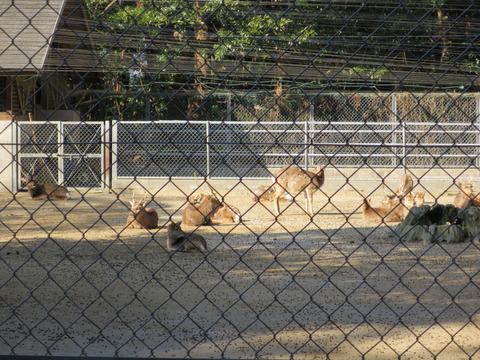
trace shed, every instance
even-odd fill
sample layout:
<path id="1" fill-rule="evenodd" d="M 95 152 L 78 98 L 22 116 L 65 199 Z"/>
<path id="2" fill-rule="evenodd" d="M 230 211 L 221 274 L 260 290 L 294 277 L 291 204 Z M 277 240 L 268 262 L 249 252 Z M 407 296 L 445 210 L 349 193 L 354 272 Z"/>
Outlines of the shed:
<path id="1" fill-rule="evenodd" d="M 86 10 L 81 0 L 17 0 L 13 1 L 1 1 L 0 6 L 0 83 L 0 120 L 80 120 L 81 116 L 78 106 L 82 99 L 82 92 L 89 87 L 88 82 L 97 73 L 90 73 L 78 66 L 85 55 L 95 56 L 91 45 Z"/>

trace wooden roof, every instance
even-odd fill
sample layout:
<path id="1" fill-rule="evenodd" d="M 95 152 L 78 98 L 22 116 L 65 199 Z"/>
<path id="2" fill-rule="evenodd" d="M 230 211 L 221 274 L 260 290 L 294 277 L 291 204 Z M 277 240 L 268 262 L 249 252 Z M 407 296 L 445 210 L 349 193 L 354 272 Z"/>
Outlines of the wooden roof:
<path id="1" fill-rule="evenodd" d="M 2 0 L 0 3 L 0 69 L 4 71 L 21 70 L 32 71 L 44 69 L 54 38 L 55 33 L 58 28 L 61 21 L 61 17 L 67 3 L 71 2 L 71 0 Z"/>

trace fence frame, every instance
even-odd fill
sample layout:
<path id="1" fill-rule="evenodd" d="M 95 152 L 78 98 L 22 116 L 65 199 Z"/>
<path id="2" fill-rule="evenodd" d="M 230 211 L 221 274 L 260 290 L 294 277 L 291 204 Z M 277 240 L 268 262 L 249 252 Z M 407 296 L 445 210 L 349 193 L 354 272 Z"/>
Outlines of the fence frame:
<path id="1" fill-rule="evenodd" d="M 75 121 L 16 121 L 12 127 L 12 142 L 15 148 L 14 151 L 15 156 L 16 171 L 14 171 L 13 187 L 13 191 L 17 191 L 22 186 L 18 183 L 22 175 L 22 159 L 27 158 L 35 159 L 36 158 L 58 158 L 57 182 L 62 183 L 66 182 L 65 175 L 64 159 L 68 158 L 72 159 L 77 158 L 90 158 L 99 159 L 101 169 L 99 174 L 97 174 L 100 181 L 100 186 L 95 188 L 102 188 L 110 186 L 110 178 L 107 173 L 108 164 L 107 159 L 108 150 L 106 146 L 108 137 L 108 123 L 101 121 L 91 121 L 87 122 Z M 78 124 L 96 125 L 100 127 L 100 151 L 97 153 L 77 152 L 79 153 L 65 153 L 65 148 L 66 144 L 65 139 L 66 134 L 65 130 L 65 126 L 70 125 L 80 125 Z M 56 126 L 57 130 L 56 138 L 56 142 L 41 142 L 40 145 L 56 144 L 58 151 L 54 153 L 47 154 L 46 152 L 26 152 L 22 151 L 25 144 L 21 144 L 22 125 L 37 125 L 41 126 L 43 124 L 50 124 Z M 91 142 L 91 140 L 87 141 L 83 144 L 94 144 L 99 142 Z M 77 189 L 83 189 L 80 185 Z M 90 187 L 84 188 L 89 189 Z"/>
<path id="2" fill-rule="evenodd" d="M 347 121 L 323 121 L 316 119 L 314 102 L 310 101 L 308 120 L 295 122 L 296 129 L 292 130 L 284 127 L 293 124 L 283 121 L 264 121 L 259 124 L 274 128 L 271 132 L 286 133 L 298 133 L 304 142 L 292 144 L 302 149 L 295 156 L 301 159 L 297 164 L 308 169 L 316 166 L 318 160 L 324 158 L 330 159 L 334 157 L 371 158 L 372 154 L 362 153 L 346 154 L 329 152 L 319 153 L 315 148 L 319 146 L 338 146 L 373 148 L 380 147 L 391 147 L 393 152 L 385 154 L 373 154 L 374 158 L 390 157 L 391 161 L 381 166 L 385 168 L 401 168 L 405 172 L 407 168 L 415 168 L 422 167 L 413 162 L 412 158 L 423 158 L 432 157 L 437 159 L 443 155 L 427 154 L 410 154 L 408 149 L 417 147 L 419 144 L 407 141 L 408 134 L 422 133 L 414 127 L 426 128 L 429 134 L 455 133 L 476 134 L 474 143 L 452 143 L 422 144 L 422 148 L 436 148 L 456 146 L 478 149 L 475 154 L 469 154 L 472 166 L 480 167 L 480 94 L 475 94 L 475 117 L 471 123 L 409 122 L 398 114 L 398 95 L 393 93 L 391 103 L 391 122 Z M 235 177 L 212 172 L 213 156 L 211 146 L 220 143 L 212 138 L 212 126 L 226 125 L 246 127 L 241 131 L 256 133 L 266 131 L 261 129 L 252 129 L 258 122 L 232 120 L 231 113 L 232 109 L 231 98 L 227 97 L 227 121 L 195 120 L 118 121 L 99 121 L 85 122 L 85 124 L 100 124 L 102 128 L 102 140 L 101 154 L 93 155 L 102 159 L 102 188 L 111 186 L 115 179 L 125 180 L 133 177 L 118 175 L 119 160 L 118 151 L 122 143 L 118 130 L 119 124 L 189 124 L 200 125 L 203 132 L 204 143 L 195 145 L 204 148 L 205 166 L 206 177 L 210 179 L 231 179 Z M 63 127 L 67 124 L 79 124 L 83 122 L 61 121 L 35 122 L 21 121 L 12 121 L 12 142 L 15 148 L 14 155 L 17 165 L 13 175 L 13 191 L 18 190 L 21 173 L 21 158 L 32 157 L 56 157 L 59 161 L 59 169 L 58 182 L 63 183 L 63 162 L 64 134 Z M 40 153 L 30 154 L 22 152 L 20 141 L 21 124 L 40 124 L 44 123 L 52 124 L 58 127 L 59 132 L 56 138 L 59 153 L 53 154 Z M 356 134 L 367 133 L 377 126 L 376 134 L 384 134 L 392 140 L 388 142 L 356 143 L 352 142 L 324 143 L 315 141 L 315 136 L 324 133 L 328 134 L 353 132 Z M 195 174 L 187 176 L 162 176 L 156 175 L 138 176 L 139 179 L 192 178 Z M 273 156 L 283 158 L 292 155 L 286 152 L 272 152 L 261 155 L 268 157 Z M 450 128 L 473 126 L 476 130 L 444 130 Z M 244 176 L 245 179 L 255 179 L 270 178 L 268 173 L 263 176 Z M 344 165 L 336 164 L 335 167 L 344 168 L 358 168 L 364 165 Z M 445 154 L 445 158 L 466 157 L 463 154 L 459 155 Z M 281 166 L 266 162 L 265 167 L 273 169 Z M 224 144 L 235 144 L 234 139 L 225 139 Z M 343 127 L 359 127 L 354 131 L 340 128 Z M 445 166 L 451 168 L 465 168 L 464 164 L 455 166 Z M 334 125 L 334 129 L 321 130 L 326 126 Z M 230 154 L 220 154 L 222 158 L 228 158 Z M 366 124 L 370 129 L 362 129 Z M 444 129 L 434 129 L 440 125 Z"/>

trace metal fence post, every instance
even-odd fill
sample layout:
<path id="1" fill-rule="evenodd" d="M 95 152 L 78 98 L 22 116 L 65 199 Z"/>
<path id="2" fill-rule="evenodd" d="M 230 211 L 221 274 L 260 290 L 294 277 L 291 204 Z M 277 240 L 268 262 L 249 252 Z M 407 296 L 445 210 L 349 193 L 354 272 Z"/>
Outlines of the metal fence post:
<path id="1" fill-rule="evenodd" d="M 305 160 L 307 165 L 306 167 L 308 171 L 308 165 L 310 162 L 310 157 L 314 158 L 313 157 L 315 148 L 313 147 L 313 143 L 312 139 L 314 135 L 314 125 L 315 117 L 314 98 L 310 97 L 309 115 L 309 119 L 306 122 L 306 139 L 307 147 L 306 154 L 306 158 Z"/>
<path id="2" fill-rule="evenodd" d="M 397 113 L 397 99 L 395 94 L 393 95 L 392 96 L 392 118 L 391 116 L 392 124 L 392 143 L 395 153 L 397 153 L 397 145 L 398 143 L 396 126 L 398 122 Z M 396 162 L 397 161 L 395 156 L 393 156 L 392 159 L 392 164 L 390 164 L 394 167 L 397 165 Z"/>
<path id="3" fill-rule="evenodd" d="M 14 150 L 13 161 L 15 161 L 16 166 L 13 167 L 12 178 L 12 191 L 16 193 L 19 189 L 19 177 L 18 175 L 22 176 L 22 169 L 20 161 L 20 141 L 21 127 L 19 123 L 12 119 L 11 121 L 12 131 L 11 137 L 13 146 L 12 147 L 13 152 Z"/>
<path id="4" fill-rule="evenodd" d="M 305 169 L 308 170 L 309 166 L 309 147 L 310 149 L 308 138 L 309 136 L 308 131 L 309 121 L 305 121 L 304 124 L 304 138 L 305 146 L 304 155 L 304 159 Z"/>
<path id="5" fill-rule="evenodd" d="M 402 156 L 400 162 L 400 164 L 403 168 L 404 172 L 406 172 L 407 164 L 406 141 L 406 121 L 403 119 L 405 118 L 399 119 L 398 115 L 397 106 L 398 106 L 397 99 L 396 95 L 393 95 L 392 102 L 392 108 L 393 118 L 395 122 L 394 127 L 396 123 L 400 122 L 402 131 Z M 396 138 L 395 136 L 395 142 L 397 143 Z M 398 164 L 392 164 L 395 166 Z"/>
<path id="6" fill-rule="evenodd" d="M 65 131 L 63 122 L 59 122 L 58 124 L 57 143 L 59 144 L 57 158 L 58 159 L 57 166 L 58 167 L 57 172 L 57 181 L 62 184 L 67 180 L 64 175 L 65 173 L 65 166 L 64 162 L 65 156 L 65 145 L 64 141 L 65 137 Z"/>
<path id="7" fill-rule="evenodd" d="M 210 179 L 211 176 L 210 171 L 210 125 L 210 121 L 207 121 L 205 125 L 206 127 L 206 178 L 209 179 Z"/>
<path id="8" fill-rule="evenodd" d="M 118 134 L 118 126 L 119 120 L 113 120 L 115 121 L 110 121 L 109 128 L 111 143 L 111 150 L 110 148 L 111 154 L 111 184 L 109 185 L 113 186 L 113 182 L 118 179 L 118 146 L 119 141 Z"/>
<path id="9" fill-rule="evenodd" d="M 478 93 L 476 96 L 476 106 L 475 123 L 478 131 L 477 134 L 477 140 L 476 138 L 478 149 L 477 158 L 477 162 L 476 166 L 479 167 L 480 167 L 480 96 Z"/>
<path id="10" fill-rule="evenodd" d="M 232 121 L 232 113 L 231 115 L 232 109 L 232 102 L 231 95 L 227 95 L 227 108 L 226 121 L 228 122 Z"/>
<path id="11" fill-rule="evenodd" d="M 404 171 L 404 173 L 406 173 L 407 163 L 406 141 L 406 122 L 404 118 L 401 119 L 402 129 L 402 150 L 403 148 L 402 157 L 402 164 Z"/>

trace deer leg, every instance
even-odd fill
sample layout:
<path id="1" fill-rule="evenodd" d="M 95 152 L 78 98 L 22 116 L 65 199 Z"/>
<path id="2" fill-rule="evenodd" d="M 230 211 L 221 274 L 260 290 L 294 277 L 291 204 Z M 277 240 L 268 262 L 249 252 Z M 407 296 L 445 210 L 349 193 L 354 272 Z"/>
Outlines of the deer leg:
<path id="1" fill-rule="evenodd" d="M 274 209 L 277 216 L 280 215 L 279 203 L 279 199 L 280 195 L 281 194 L 275 193 L 274 198 Z"/>
<path id="2" fill-rule="evenodd" d="M 308 210 L 309 214 L 313 217 L 313 192 L 306 190 L 305 192 L 308 204 Z"/>

